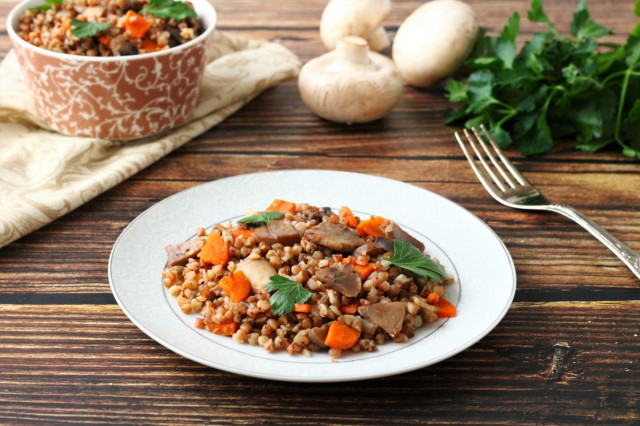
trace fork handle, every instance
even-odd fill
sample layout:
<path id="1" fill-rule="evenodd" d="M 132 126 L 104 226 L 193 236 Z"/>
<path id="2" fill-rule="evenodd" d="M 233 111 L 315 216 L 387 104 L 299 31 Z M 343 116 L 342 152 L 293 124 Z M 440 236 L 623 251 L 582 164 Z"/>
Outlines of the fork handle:
<path id="1" fill-rule="evenodd" d="M 571 219 L 588 231 L 608 248 L 627 265 L 636 276 L 640 279 L 640 255 L 633 250 L 628 246 L 619 240 L 591 219 L 571 206 L 559 204 L 552 204 L 548 206 L 549 210 L 559 213 Z"/>

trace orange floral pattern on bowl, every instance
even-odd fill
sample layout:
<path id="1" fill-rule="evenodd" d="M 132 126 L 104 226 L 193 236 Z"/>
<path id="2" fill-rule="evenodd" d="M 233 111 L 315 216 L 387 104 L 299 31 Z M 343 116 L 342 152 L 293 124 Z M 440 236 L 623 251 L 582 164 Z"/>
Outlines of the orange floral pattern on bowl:
<path id="1" fill-rule="evenodd" d="M 201 38 L 200 42 L 180 50 L 170 49 L 159 54 L 120 61 L 88 61 L 68 55 L 65 59 L 38 52 L 42 49 L 28 49 L 19 44 L 15 46 L 18 59 L 25 72 L 37 113 L 53 129 L 66 134 L 109 139 L 127 139 L 143 137 L 170 129 L 183 122 L 191 113 L 196 104 L 206 58 L 206 40 Z"/>

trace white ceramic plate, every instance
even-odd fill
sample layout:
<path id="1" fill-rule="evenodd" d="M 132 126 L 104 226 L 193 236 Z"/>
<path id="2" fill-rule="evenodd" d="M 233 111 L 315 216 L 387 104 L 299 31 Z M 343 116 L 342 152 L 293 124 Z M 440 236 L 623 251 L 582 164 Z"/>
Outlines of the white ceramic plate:
<path id="1" fill-rule="evenodd" d="M 146 334 L 169 349 L 191 360 L 229 372 L 268 379 L 304 382 L 333 382 L 374 378 L 410 371 L 442 361 L 471 346 L 491 331 L 505 315 L 514 297 L 516 282 L 515 270 L 509 253 L 495 233 L 479 219 L 460 206 L 440 196 L 412 185 L 376 176 L 334 171 L 297 170 L 257 173 L 226 178 L 197 186 L 171 196 L 145 211 L 127 226 L 114 245 L 109 262 L 109 278 L 113 294 L 127 316 Z M 166 262 L 165 245 L 181 242 L 193 237 L 196 229 L 243 217 L 247 209 L 264 209 L 275 198 L 338 209 L 343 205 L 351 207 L 355 214 L 364 217 L 373 214 L 389 218 L 426 244 L 426 252 L 438 258 L 448 273 L 454 275 L 455 283 L 447 287 L 446 298 L 457 305 L 458 316 L 421 327 L 406 344 L 386 343 L 378 347 L 378 351 L 346 354 L 335 363 L 327 353 L 314 353 L 312 357 L 290 356 L 284 351 L 269 354 L 262 347 L 236 343 L 229 337 L 215 335 L 194 327 L 196 315 L 184 315 L 161 283 L 161 274 Z"/>

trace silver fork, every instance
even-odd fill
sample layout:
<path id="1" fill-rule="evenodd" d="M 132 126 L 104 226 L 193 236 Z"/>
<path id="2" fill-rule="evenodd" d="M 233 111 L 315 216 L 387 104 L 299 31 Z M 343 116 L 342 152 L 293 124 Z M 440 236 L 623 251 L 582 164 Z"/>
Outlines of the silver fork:
<path id="1" fill-rule="evenodd" d="M 484 126 L 480 125 L 482 131 L 493 149 L 489 148 L 476 128 L 471 128 L 472 134 L 465 128 L 463 132 L 468 142 L 475 153 L 475 158 L 470 153 L 460 134 L 456 131 L 455 136 L 471 166 L 482 184 L 494 199 L 509 207 L 519 209 L 556 212 L 567 217 L 583 227 L 607 247 L 627 265 L 636 276 L 640 279 L 640 256 L 628 246 L 616 238 L 595 222 L 571 206 L 548 202 L 538 189 L 529 182 L 512 164 L 497 145 Z M 485 159 L 488 158 L 493 167 L 493 169 Z M 478 145 L 482 147 L 484 154 L 479 150 Z"/>

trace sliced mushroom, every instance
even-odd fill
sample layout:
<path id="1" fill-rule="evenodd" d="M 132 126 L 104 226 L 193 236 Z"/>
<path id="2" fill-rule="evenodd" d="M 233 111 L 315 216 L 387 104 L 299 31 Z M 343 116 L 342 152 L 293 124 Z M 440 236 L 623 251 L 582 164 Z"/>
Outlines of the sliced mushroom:
<path id="1" fill-rule="evenodd" d="M 381 248 L 387 252 L 393 253 L 394 251 L 394 244 L 392 239 L 378 236 L 375 240 L 375 244 L 381 247 Z"/>
<path id="2" fill-rule="evenodd" d="M 378 303 L 367 306 L 360 306 L 358 312 L 367 319 L 376 324 L 386 331 L 389 335 L 394 336 L 401 331 L 405 314 L 405 302 L 391 302 L 389 303 Z"/>
<path id="3" fill-rule="evenodd" d="M 129 10 L 130 9 L 136 12 L 140 11 L 144 6 L 144 2 L 139 0 L 125 0 L 125 10 Z"/>
<path id="4" fill-rule="evenodd" d="M 241 270 L 249 281 L 253 292 L 258 293 L 264 292 L 267 284 L 270 282 L 270 277 L 277 274 L 275 269 L 266 259 L 246 259 L 237 264 L 236 271 Z"/>
<path id="5" fill-rule="evenodd" d="M 109 46 L 114 56 L 125 56 L 138 54 L 138 49 L 131 42 L 127 41 L 123 35 L 120 35 L 113 38 L 110 42 Z"/>
<path id="6" fill-rule="evenodd" d="M 168 25 L 166 29 L 169 33 L 170 34 L 169 45 L 172 47 L 176 46 L 182 43 L 183 38 L 182 40 L 181 30 L 177 27 Z"/>
<path id="7" fill-rule="evenodd" d="M 305 213 L 306 218 L 309 220 L 316 219 L 318 222 L 322 220 L 323 216 L 329 216 L 329 217 L 333 215 L 333 210 L 329 207 L 324 207 L 316 211 Z"/>
<path id="8" fill-rule="evenodd" d="M 326 268 L 322 269 L 316 273 L 315 277 L 324 284 L 327 288 L 331 288 L 348 297 L 356 297 L 361 290 L 362 286 L 361 278 L 351 263 L 347 263 L 346 265 L 339 264 Z"/>
<path id="9" fill-rule="evenodd" d="M 270 244 L 279 243 L 286 245 L 292 245 L 300 241 L 301 237 L 300 235 L 288 220 L 276 220 L 254 229 L 253 233 L 259 240 L 264 241 Z"/>
<path id="10" fill-rule="evenodd" d="M 328 346 L 324 343 L 328 332 L 329 324 L 326 324 L 320 327 L 315 327 L 311 329 L 308 335 L 311 341 L 315 344 L 322 348 Z"/>
<path id="11" fill-rule="evenodd" d="M 352 230 L 342 223 L 324 222 L 316 226 L 307 230 L 304 235 L 307 239 L 315 243 L 331 249 L 342 252 L 351 252 L 366 242 Z"/>
<path id="12" fill-rule="evenodd" d="M 385 233 L 385 237 L 395 240 L 404 241 L 410 243 L 423 252 L 425 248 L 424 244 L 412 236 L 401 228 L 397 223 L 391 222 Z"/>
<path id="13" fill-rule="evenodd" d="M 373 256 L 379 254 L 385 250 L 379 245 L 374 243 L 369 243 L 369 242 L 360 246 L 353 251 L 353 255 L 357 257 L 362 255 Z"/>
<path id="14" fill-rule="evenodd" d="M 173 266 L 185 264 L 189 258 L 195 257 L 200 251 L 205 242 L 203 239 L 195 239 L 174 245 L 167 245 L 165 249 L 167 253 L 167 261 L 169 266 Z"/>
<path id="15" fill-rule="evenodd" d="M 362 317 L 361 322 L 361 330 L 363 335 L 374 336 L 378 328 L 378 325 Z"/>
<path id="16" fill-rule="evenodd" d="M 87 18 L 87 21 L 98 21 L 98 18 L 102 17 L 105 12 L 105 7 L 101 6 L 90 6 L 92 7 L 87 7 L 78 15 Z"/>

